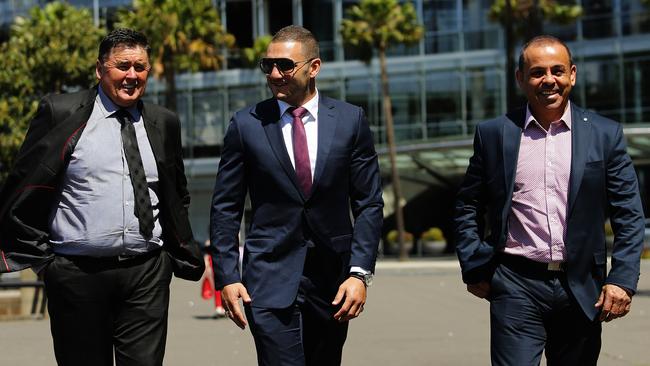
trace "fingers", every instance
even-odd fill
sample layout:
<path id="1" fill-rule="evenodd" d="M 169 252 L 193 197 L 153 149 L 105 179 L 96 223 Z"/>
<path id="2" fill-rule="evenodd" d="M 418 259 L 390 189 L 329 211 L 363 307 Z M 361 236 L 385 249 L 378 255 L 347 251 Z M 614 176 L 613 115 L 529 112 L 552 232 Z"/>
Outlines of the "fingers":
<path id="1" fill-rule="evenodd" d="M 345 299 L 339 310 L 334 314 L 334 318 L 340 322 L 348 321 L 359 316 L 363 310 L 366 298 L 366 288 L 361 280 L 354 278 L 349 278 L 340 286 L 336 296 L 332 304 L 336 306 L 344 299 Z"/>
<path id="2" fill-rule="evenodd" d="M 598 302 L 594 305 L 597 307 L 601 307 L 601 313 L 599 317 L 600 321 L 608 322 L 617 318 L 625 316 L 631 310 L 631 298 L 627 291 L 620 287 L 612 284 L 608 284 L 603 287 Z"/>
<path id="3" fill-rule="evenodd" d="M 247 322 L 243 311 L 239 304 L 239 299 L 242 299 L 243 303 L 250 304 L 251 299 L 245 287 L 240 283 L 235 283 L 225 286 L 222 290 L 222 301 L 227 317 L 231 319 L 240 329 L 245 329 Z"/>

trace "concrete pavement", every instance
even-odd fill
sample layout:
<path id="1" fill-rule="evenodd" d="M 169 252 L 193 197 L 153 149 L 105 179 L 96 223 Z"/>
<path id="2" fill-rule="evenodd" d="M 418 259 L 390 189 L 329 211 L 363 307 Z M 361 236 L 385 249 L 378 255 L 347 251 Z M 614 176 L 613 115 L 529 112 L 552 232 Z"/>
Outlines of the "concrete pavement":
<path id="1" fill-rule="evenodd" d="M 375 283 L 370 289 L 368 301 L 362 316 L 352 321 L 343 359 L 343 365 L 375 366 L 485 365 L 489 365 L 489 326 L 488 303 L 468 294 L 460 280 L 459 269 L 454 257 L 433 260 L 414 260 L 404 263 L 383 260 L 378 265 Z M 212 303 L 200 299 L 199 284 L 173 280 L 169 330 L 165 366 L 204 365 L 248 366 L 256 364 L 254 346 L 249 331 L 241 331 L 226 319 L 211 319 Z M 630 365 L 650 365 L 650 275 L 650 260 L 643 260 L 638 294 L 634 299 L 631 313 L 626 317 L 603 325 L 603 344 L 599 365 L 609 366 Z M 44 366 L 55 365 L 48 321 L 28 320 L 22 321 L 0 322 L 0 365 Z"/>

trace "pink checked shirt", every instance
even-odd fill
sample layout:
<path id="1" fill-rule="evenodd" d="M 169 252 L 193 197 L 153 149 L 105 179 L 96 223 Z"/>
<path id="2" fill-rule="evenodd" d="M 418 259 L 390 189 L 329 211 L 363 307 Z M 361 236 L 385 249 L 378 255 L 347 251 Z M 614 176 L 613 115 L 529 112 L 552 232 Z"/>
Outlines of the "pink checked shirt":
<path id="1" fill-rule="evenodd" d="M 525 127 L 522 132 L 515 178 L 511 211 L 509 217 L 509 230 L 505 249 L 506 253 L 523 256 L 538 262 L 560 262 L 566 260 L 565 238 L 569 180 L 571 168 L 571 112 L 570 103 L 568 103 L 561 119 L 552 123 L 548 131 L 544 130 L 538 123 L 527 108 Z"/>

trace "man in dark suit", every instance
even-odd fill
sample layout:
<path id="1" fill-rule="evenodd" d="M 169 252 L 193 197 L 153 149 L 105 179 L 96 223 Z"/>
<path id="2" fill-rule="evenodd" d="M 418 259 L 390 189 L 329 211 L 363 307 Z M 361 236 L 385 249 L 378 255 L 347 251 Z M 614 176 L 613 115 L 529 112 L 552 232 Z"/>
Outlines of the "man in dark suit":
<path id="1" fill-rule="evenodd" d="M 118 29 L 106 36 L 100 44 L 96 70 L 99 85 L 93 89 L 65 95 L 50 95 L 43 99 L 31 124 L 12 171 L 0 194 L 0 271 L 16 271 L 31 267 L 44 276 L 56 360 L 61 365 L 113 365 L 113 355 L 117 365 L 162 365 L 166 339 L 169 286 L 172 273 L 182 278 L 199 280 L 204 268 L 198 248 L 192 248 L 192 234 L 187 215 L 189 200 L 182 158 L 179 121 L 175 114 L 161 107 L 142 102 L 150 66 L 148 42 L 144 35 L 128 29 Z"/>
<path id="2" fill-rule="evenodd" d="M 627 315 L 638 282 L 644 222 L 636 175 L 623 138 L 622 126 L 616 122 L 580 108 L 569 102 L 569 94 L 576 80 L 576 69 L 567 46 L 555 37 L 541 36 L 533 39 L 522 47 L 516 78 L 528 101 L 527 107 L 477 125 L 474 141 L 474 152 L 459 192 L 455 218 L 458 256 L 461 264 L 463 278 L 469 292 L 490 302 L 491 326 L 491 352 L 493 365 L 538 365 L 544 348 L 549 365 L 595 365 L 600 351 L 601 322 Z M 614 232 L 611 271 L 607 271 L 604 225 L 608 217 Z"/>
<path id="3" fill-rule="evenodd" d="M 260 65 L 274 97 L 235 113 L 226 134 L 214 192 L 211 219 L 211 238 L 214 254 L 216 286 L 223 289 L 222 295 L 228 316 L 243 329 L 249 323 L 255 341 L 259 365 L 339 365 L 349 320 L 360 315 L 366 299 L 366 289 L 374 269 L 382 221 L 382 192 L 377 158 L 368 124 L 361 108 L 320 95 L 314 82 L 321 66 L 317 42 L 311 32 L 299 26 L 288 26 L 275 34 Z M 238 234 L 247 192 L 250 198 L 252 216 L 244 247 L 243 272 L 239 272 Z M 245 303 L 246 319 L 239 306 L 239 298 Z"/>

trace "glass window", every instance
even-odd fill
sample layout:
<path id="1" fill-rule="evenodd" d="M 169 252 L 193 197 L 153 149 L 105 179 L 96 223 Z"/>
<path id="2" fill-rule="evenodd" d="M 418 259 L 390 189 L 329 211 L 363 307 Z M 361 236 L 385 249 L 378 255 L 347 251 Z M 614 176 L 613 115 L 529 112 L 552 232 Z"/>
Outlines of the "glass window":
<path id="1" fill-rule="evenodd" d="M 462 75 L 457 71 L 442 71 L 428 72 L 426 78 L 426 118 L 427 134 L 431 137 L 458 134 L 462 133 L 463 127 L 461 105 L 461 79 Z"/>
<path id="2" fill-rule="evenodd" d="M 500 31 L 501 27 L 499 23 L 491 21 L 489 17 L 489 10 L 491 5 L 491 1 L 463 0 L 462 20 L 463 38 L 464 44 L 463 46 L 465 50 L 472 50 L 494 48 L 499 48 L 503 46 L 499 42 Z"/>
<path id="3" fill-rule="evenodd" d="M 421 94 L 420 90 L 421 86 L 420 82 L 421 78 L 419 74 L 410 74 L 394 75 L 389 74 L 389 91 L 391 99 L 395 136 L 395 141 L 410 141 L 423 138 L 423 124 L 421 112 Z"/>
<path id="4" fill-rule="evenodd" d="M 650 52 L 645 54 L 629 55 L 625 56 L 624 66 L 625 94 L 625 119 L 626 123 L 646 123 L 650 122 L 650 90 L 646 85 L 648 79 L 650 79 Z"/>
<path id="5" fill-rule="evenodd" d="M 581 19 L 583 27 L 583 35 L 585 39 L 593 39 L 611 37 L 616 36 L 615 24 L 613 12 L 612 0 L 591 0 L 589 1 L 583 1 L 583 15 Z"/>
<path id="6" fill-rule="evenodd" d="M 319 42 L 320 54 L 323 60 L 334 60 L 334 32 L 338 32 L 338 29 L 334 29 L 333 12 L 333 3 L 329 0 L 303 0 L 302 4 L 303 14 L 303 23 L 304 27 L 310 30 L 316 37 Z"/>
<path id="7" fill-rule="evenodd" d="M 224 101 L 223 100 L 224 96 L 222 92 L 214 90 L 204 90 L 194 91 L 192 99 L 193 109 L 193 120 L 195 153 L 195 157 L 216 155 L 216 151 L 211 151 L 211 147 L 215 148 L 223 143 L 223 136 L 230 116 L 225 116 L 223 112 Z"/>
<path id="8" fill-rule="evenodd" d="M 264 99 L 268 98 L 271 94 L 265 94 L 262 88 L 267 89 L 265 84 L 262 86 L 249 86 L 233 87 L 228 90 L 228 110 L 227 117 L 229 119 L 237 111 L 245 107 L 256 103 Z"/>
<path id="9" fill-rule="evenodd" d="M 621 92 L 619 82 L 620 75 L 617 60 L 610 58 L 603 58 L 601 59 L 591 59 L 587 60 L 578 68 L 579 72 L 582 76 L 578 78 L 578 82 L 583 82 L 585 90 L 585 107 L 596 110 L 601 114 L 621 122 L 621 109 L 620 98 Z"/>
<path id="10" fill-rule="evenodd" d="M 378 80 L 369 75 L 364 76 L 350 77 L 345 80 L 345 89 L 346 101 L 352 104 L 359 106 L 364 109 L 375 138 L 375 142 L 381 144 L 385 143 L 385 130 L 383 122 L 380 117 L 381 100 L 379 94 L 378 88 L 379 88 Z"/>
<path id="11" fill-rule="evenodd" d="M 293 24 L 293 15 L 292 0 L 274 0 L 268 2 L 268 14 L 269 30 L 270 34 L 274 34 L 283 27 Z"/>
<path id="12" fill-rule="evenodd" d="M 502 82 L 502 75 L 494 71 L 477 69 L 475 70 L 468 70 L 466 74 L 467 96 L 467 120 L 469 126 L 474 126 L 478 123 L 484 120 L 496 117 L 501 114 L 501 101 L 504 97 L 501 86 Z M 471 131 L 466 132 L 471 133 Z"/>
<path id="13" fill-rule="evenodd" d="M 650 33 L 650 6 L 640 4 L 639 0 L 634 0 L 630 1 L 623 1 L 621 4 L 621 13 L 622 33 L 625 35 L 639 34 L 646 33 Z"/>
<path id="14" fill-rule="evenodd" d="M 459 51 L 459 28 L 456 4 L 456 0 L 433 0 L 431 1 L 424 1 L 423 6 L 423 23 L 425 31 L 425 53 L 430 54 Z"/>

